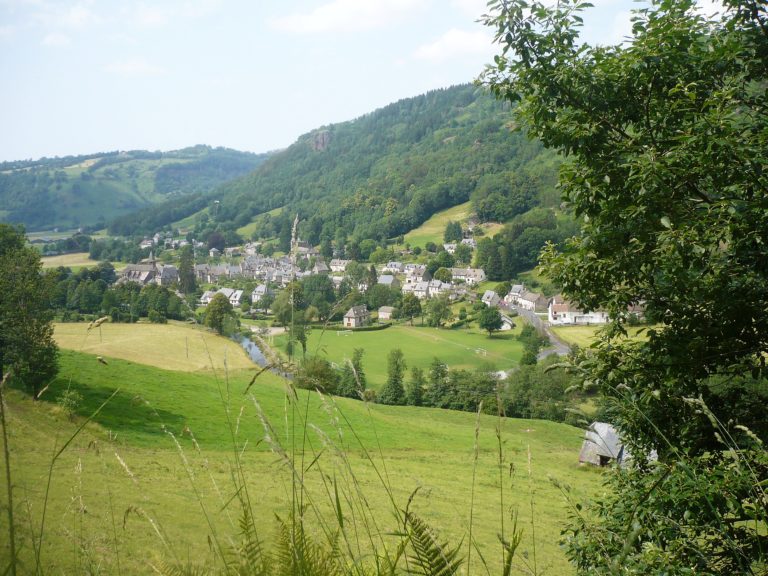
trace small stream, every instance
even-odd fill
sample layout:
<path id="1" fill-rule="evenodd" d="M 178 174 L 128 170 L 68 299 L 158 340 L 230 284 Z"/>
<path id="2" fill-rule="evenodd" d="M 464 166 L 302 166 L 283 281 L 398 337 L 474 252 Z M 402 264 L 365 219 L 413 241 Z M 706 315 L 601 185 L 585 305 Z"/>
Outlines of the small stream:
<path id="1" fill-rule="evenodd" d="M 248 338 L 240 336 L 240 344 L 254 363 L 263 368 L 270 364 L 264 354 L 258 346 L 258 345 Z M 284 378 L 291 380 L 293 379 L 293 373 L 282 371 L 276 366 L 268 369 L 272 372 Z"/>
<path id="2" fill-rule="evenodd" d="M 249 356 L 251 360 L 260 366 L 265 367 L 268 363 L 266 358 L 263 353 L 257 345 L 247 337 L 242 337 L 240 344 Z"/>

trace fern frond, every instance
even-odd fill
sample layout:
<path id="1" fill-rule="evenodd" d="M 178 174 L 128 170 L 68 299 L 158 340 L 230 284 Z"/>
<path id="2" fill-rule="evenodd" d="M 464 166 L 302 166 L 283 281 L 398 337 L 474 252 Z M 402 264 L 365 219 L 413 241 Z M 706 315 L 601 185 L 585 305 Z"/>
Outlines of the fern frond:
<path id="1" fill-rule="evenodd" d="M 161 561 L 159 565 L 153 565 L 153 569 L 162 576 L 206 576 L 211 574 L 210 570 L 204 566 L 197 565 L 189 563 L 185 564 L 171 563 Z"/>
<path id="2" fill-rule="evenodd" d="M 344 572 L 339 557 L 338 539 L 334 538 L 328 547 L 317 544 L 307 535 L 301 520 L 292 519 L 290 524 L 284 521 L 278 517 L 279 533 L 275 556 L 274 574 L 288 576 L 342 576 Z"/>
<path id="3" fill-rule="evenodd" d="M 440 543 L 435 533 L 427 523 L 410 512 L 406 512 L 406 524 L 409 538 L 414 555 L 410 556 L 414 566 L 410 569 L 411 573 L 427 576 L 450 576 L 457 574 L 463 562 L 463 558 L 459 557 L 460 545 L 450 549 L 447 542 Z"/>

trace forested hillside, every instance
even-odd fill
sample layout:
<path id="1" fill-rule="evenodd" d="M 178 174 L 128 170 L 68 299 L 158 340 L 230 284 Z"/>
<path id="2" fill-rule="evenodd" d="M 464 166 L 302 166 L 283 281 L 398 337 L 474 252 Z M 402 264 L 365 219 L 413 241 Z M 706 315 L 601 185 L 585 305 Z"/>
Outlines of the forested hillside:
<path id="1" fill-rule="evenodd" d="M 254 237 L 279 237 L 284 245 L 290 236 L 290 223 L 297 212 L 301 218 L 300 236 L 313 244 L 333 240 L 336 247 L 370 238 L 379 242 L 406 233 L 440 210 L 473 199 L 485 218 L 506 220 L 535 206 L 556 204 L 558 196 L 554 189 L 559 158 L 513 128 L 509 109 L 481 89 L 471 85 L 461 85 L 396 102 L 355 120 L 320 128 L 299 138 L 293 145 L 269 159 L 253 173 L 221 187 L 217 196 L 221 202 L 208 226 L 235 229 L 251 222 L 256 215 L 284 206 L 281 216 L 260 218 Z"/>
<path id="2" fill-rule="evenodd" d="M 188 196 L 208 193 L 224 182 L 251 172 L 262 162 L 265 156 L 227 149 L 198 146 L 170 152 L 129 151 L 26 161 L 0 163 L 0 221 L 21 223 L 31 230 L 58 227 L 65 228 L 103 226 L 114 218 L 131 213 L 143 207 Z"/>

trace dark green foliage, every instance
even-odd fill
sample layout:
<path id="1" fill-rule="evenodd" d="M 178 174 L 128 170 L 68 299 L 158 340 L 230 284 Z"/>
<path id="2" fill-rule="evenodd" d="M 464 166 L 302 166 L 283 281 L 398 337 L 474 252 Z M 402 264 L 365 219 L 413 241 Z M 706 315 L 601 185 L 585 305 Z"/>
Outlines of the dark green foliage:
<path id="1" fill-rule="evenodd" d="M 217 293 L 208 305 L 205 312 L 204 324 L 220 334 L 231 332 L 232 324 L 237 320 L 232 305 L 224 294 Z"/>
<path id="2" fill-rule="evenodd" d="M 423 398 L 426 381 L 423 370 L 417 367 L 412 367 L 411 372 L 411 377 L 405 388 L 405 399 L 407 405 L 416 406 L 421 406 L 423 402 Z"/>
<path id="3" fill-rule="evenodd" d="M 518 336 L 518 340 L 524 343 L 524 349 L 520 363 L 523 365 L 531 365 L 536 364 L 539 350 L 548 343 L 548 339 L 537 331 L 531 324 L 525 324 Z"/>
<path id="4" fill-rule="evenodd" d="M 331 394 L 341 394 L 339 378 L 339 374 L 326 359 L 316 356 L 311 356 L 303 359 L 296 374 L 294 382 L 297 387 L 312 390 L 318 390 L 324 393 Z M 340 383 L 343 385 L 348 386 L 348 383 Z"/>
<path id="5" fill-rule="evenodd" d="M 407 318 L 412 325 L 413 322 L 413 318 L 420 315 L 422 311 L 421 302 L 413 293 L 406 293 L 403 297 L 400 309 L 401 318 Z"/>
<path id="6" fill-rule="evenodd" d="M 224 182 L 251 172 L 264 160 L 265 156 L 224 149 L 199 146 L 171 152 L 130 151 L 51 159 L 20 163 L 0 163 L 0 205 L 11 213 L 5 218 L 9 221 L 25 223 L 32 229 L 91 226 L 104 227 L 109 220 L 138 210 L 149 205 L 167 202 L 161 208 L 141 212 L 137 217 L 123 218 L 109 226 L 113 233 L 127 235 L 152 232 L 205 206 L 202 195 L 211 191 Z M 180 202 L 181 197 L 195 195 L 188 201 Z"/>
<path id="7" fill-rule="evenodd" d="M 11 373 L 13 381 L 18 383 L 34 396 L 56 375 L 58 368 L 57 358 L 58 350 L 53 338 L 52 315 L 50 303 L 55 281 L 55 274 L 42 274 L 39 254 L 36 250 L 25 247 L 24 229 L 0 223 L 0 374 Z"/>
<path id="8" fill-rule="evenodd" d="M 555 356 L 549 356 L 538 364 L 524 365 L 509 374 L 505 384 L 503 404 L 506 416 L 522 418 L 540 418 L 559 422 L 568 419 L 567 409 L 575 400 L 575 396 L 567 397 L 566 392 L 570 387 L 578 385 L 578 379 L 572 375 L 567 373 L 565 369 L 552 369 L 553 365 L 561 361 Z"/>
<path id="9" fill-rule="evenodd" d="M 524 172 L 503 172 L 482 177 L 472 195 L 472 205 L 479 218 L 484 221 L 490 221 L 505 222 L 515 216 L 524 213 L 535 205 L 540 187 L 536 180 Z"/>
<path id="10" fill-rule="evenodd" d="M 439 296 L 439 297 L 429 299 L 427 306 L 427 322 L 429 326 L 440 328 L 454 317 L 447 296 Z"/>
<path id="11" fill-rule="evenodd" d="M 340 374 L 337 395 L 353 398 L 361 399 L 367 387 L 367 383 L 362 361 L 364 349 L 360 348 L 355 348 L 353 352 L 353 357 L 351 361 L 345 362 Z"/>
<path id="12" fill-rule="evenodd" d="M 302 219 L 299 232 L 301 238 L 318 245 L 323 228 L 335 239 L 339 231 L 350 240 L 346 247 L 346 257 L 366 260 L 384 240 L 401 235 L 422 223 L 435 212 L 468 201 L 480 178 L 489 173 L 516 173 L 523 167 L 534 177 L 536 202 L 553 203 L 554 177 L 558 160 L 553 154 L 542 153 L 541 146 L 508 128 L 509 112 L 481 90 L 469 85 L 462 85 L 399 101 L 353 121 L 333 125 L 303 136 L 292 146 L 268 160 L 252 175 L 223 187 L 218 223 L 230 223 L 243 214 L 249 218 L 279 207 L 289 208 L 258 232 L 263 237 L 283 236 L 285 225 L 297 211 Z"/>
<path id="13" fill-rule="evenodd" d="M 581 309 L 606 309 L 613 320 L 594 347 L 578 354 L 572 365 L 586 385 L 597 384 L 608 404 L 607 412 L 638 459 L 655 448 L 659 464 L 632 468 L 611 482 L 618 491 L 602 499 L 590 514 L 575 518 L 568 550 L 583 574 L 763 574 L 767 563 L 765 490 L 768 479 L 765 448 L 740 426 L 764 431 L 765 407 L 742 399 L 744 381 L 763 381 L 768 350 L 768 231 L 766 218 L 768 135 L 768 18 L 763 1 L 729 0 L 716 16 L 702 17 L 691 2 L 659 2 L 636 12 L 631 42 L 616 46 L 590 47 L 579 42 L 580 11 L 588 5 L 566 0 L 551 8 L 519 2 L 492 2 L 496 14 L 488 19 L 505 51 L 485 76 L 496 95 L 518 103 L 515 111 L 523 127 L 569 157 L 560 175 L 563 198 L 580 222 L 579 234 L 560 247 L 549 246 L 543 256 L 543 269 Z M 643 341 L 624 339 L 629 305 L 644 302 L 647 317 L 657 324 Z"/>
<path id="14" fill-rule="evenodd" d="M 388 362 L 387 381 L 380 391 L 377 397 L 379 402 L 383 404 L 398 405 L 405 405 L 404 376 L 407 366 L 401 349 L 392 349 L 388 356 Z"/>
<path id="15" fill-rule="evenodd" d="M 448 243 L 455 242 L 459 242 L 462 240 L 463 236 L 461 224 L 458 222 L 449 221 L 446 226 L 444 234 L 444 242 Z"/>
<path id="16" fill-rule="evenodd" d="M 186 245 L 181 249 L 178 272 L 179 270 L 179 288 L 183 294 L 190 294 L 195 292 L 196 288 L 196 283 L 194 267 L 194 259 L 193 250 L 191 245 Z"/>
<path id="17" fill-rule="evenodd" d="M 498 308 L 494 307 L 487 307 L 478 315 L 478 324 L 481 329 L 488 331 L 489 337 L 496 331 L 500 330 L 503 324 L 501 314 Z"/>

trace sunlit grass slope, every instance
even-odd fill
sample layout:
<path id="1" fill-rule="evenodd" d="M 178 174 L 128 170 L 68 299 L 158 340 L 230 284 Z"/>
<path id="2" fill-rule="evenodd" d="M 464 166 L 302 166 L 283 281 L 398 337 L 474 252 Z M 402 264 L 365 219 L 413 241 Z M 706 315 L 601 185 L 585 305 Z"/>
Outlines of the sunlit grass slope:
<path id="1" fill-rule="evenodd" d="M 581 432 L 574 427 L 542 421 L 511 420 L 433 409 L 367 405 L 358 401 L 326 398 L 300 390 L 293 402 L 288 402 L 283 381 L 265 372 L 247 391 L 250 373 L 233 376 L 172 372 L 115 359 L 105 366 L 89 355 L 64 350 L 61 375 L 43 395 L 43 402 L 33 402 L 15 393 L 10 404 L 11 453 L 19 530 L 23 538 L 21 556 L 27 568 L 34 565 L 29 523 L 39 530 L 48 465 L 54 451 L 76 428 L 56 406 L 55 400 L 69 388 L 82 396 L 77 419 L 94 411 L 115 389 L 119 391 L 54 466 L 41 559 L 48 573 L 82 573 L 99 565 L 101 573 L 149 573 L 160 559 L 201 562 L 210 557 L 209 539 L 238 538 L 238 513 L 230 473 L 237 453 L 261 531 L 268 543 L 274 534 L 274 512 L 286 516 L 291 495 L 291 477 L 282 457 L 271 449 L 279 441 L 289 455 L 303 446 L 307 457 L 295 456 L 298 469 L 305 470 L 309 519 L 326 512 L 331 518 L 330 501 L 321 481 L 332 477 L 349 496 L 359 488 L 378 517 L 375 529 L 385 535 L 397 530 L 385 485 L 389 485 L 397 507 L 405 507 L 410 493 L 420 488 L 411 507 L 440 531 L 441 536 L 457 544 L 468 532 L 476 428 L 478 437 L 473 534 L 492 568 L 499 565 L 500 514 L 509 522 L 509 511 L 518 511 L 525 534 L 518 560 L 521 565 L 533 566 L 534 538 L 538 570 L 548 574 L 571 573 L 557 543 L 567 510 L 562 494 L 549 477 L 568 483 L 576 497 L 586 498 L 599 491 L 599 473 L 577 467 Z M 504 461 L 499 463 L 495 427 L 500 429 Z M 267 436 L 260 413 L 273 424 Z M 483 571 L 473 550 L 473 572 Z M 504 504 L 499 501 L 503 484 Z"/>
<path id="2" fill-rule="evenodd" d="M 221 371 L 225 361 L 230 371 L 236 371 L 255 366 L 240 346 L 235 342 L 198 327 L 178 322 L 171 322 L 167 324 L 139 324 L 105 323 L 89 332 L 87 323 L 59 323 L 55 325 L 55 338 L 60 347 L 115 358 L 119 358 L 166 369 L 186 372 L 207 371 L 213 368 Z"/>

